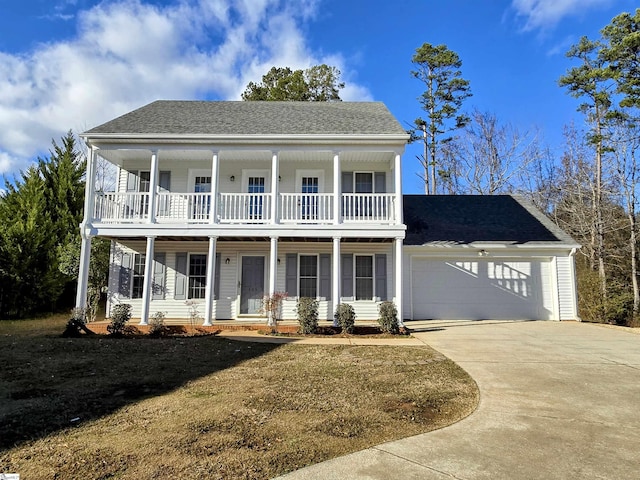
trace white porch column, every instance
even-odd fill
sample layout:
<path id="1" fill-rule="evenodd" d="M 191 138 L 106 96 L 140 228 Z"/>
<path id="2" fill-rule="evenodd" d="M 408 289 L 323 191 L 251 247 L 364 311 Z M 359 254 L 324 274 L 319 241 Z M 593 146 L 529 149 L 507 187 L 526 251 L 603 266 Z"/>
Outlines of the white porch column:
<path id="1" fill-rule="evenodd" d="M 84 231 L 81 234 L 81 250 L 80 255 L 78 279 L 76 301 L 75 308 L 84 309 L 87 305 L 87 294 L 89 270 L 91 246 L 91 236 L 87 235 Z"/>
<path id="2" fill-rule="evenodd" d="M 271 237 L 270 242 L 270 256 L 269 279 L 269 289 L 268 294 L 270 297 L 273 296 L 276 291 L 277 271 L 278 240 L 278 237 Z M 273 326 L 275 325 L 275 319 L 269 315 L 268 321 L 268 325 Z"/>
<path id="3" fill-rule="evenodd" d="M 149 197 L 148 206 L 149 210 L 148 217 L 148 223 L 156 223 L 156 208 L 158 189 L 158 179 L 159 175 L 158 158 L 158 150 L 152 150 L 151 160 L 150 175 Z"/>
<path id="4" fill-rule="evenodd" d="M 142 298 L 142 307 L 140 321 L 140 325 L 148 325 L 150 304 L 152 292 L 153 280 L 154 252 L 154 247 L 155 237 L 151 236 L 148 236 L 146 245 L 144 278 Z"/>
<path id="5" fill-rule="evenodd" d="M 333 311 L 334 314 L 340 302 L 341 286 L 341 274 L 340 241 L 341 241 L 340 237 L 333 237 L 332 268 L 332 289 Z M 336 321 L 334 316 L 334 326 L 338 326 Z"/>
<path id="6" fill-rule="evenodd" d="M 402 177 L 401 158 L 401 154 L 396 152 L 395 156 L 394 167 L 394 188 L 396 197 L 395 208 L 395 223 L 399 224 L 403 223 L 403 213 L 402 190 Z"/>
<path id="7" fill-rule="evenodd" d="M 218 196 L 219 174 L 219 155 L 217 151 L 213 151 L 212 160 L 211 179 L 212 177 L 211 185 L 211 189 L 210 196 L 211 194 L 210 205 L 210 215 L 209 222 L 210 224 L 219 223 L 218 214 Z"/>
<path id="8" fill-rule="evenodd" d="M 213 305 L 215 286 L 215 265 L 217 236 L 209 236 L 209 244 L 207 260 L 207 273 L 206 282 L 205 305 L 204 326 L 208 326 L 212 325 L 213 313 Z"/>
<path id="9" fill-rule="evenodd" d="M 86 178 L 84 210 L 84 223 L 91 222 L 94 216 L 95 192 L 95 177 L 97 154 L 97 148 L 92 146 L 93 147 L 88 147 L 87 157 Z"/>
<path id="10" fill-rule="evenodd" d="M 395 300 L 398 316 L 399 327 L 404 327 L 403 314 L 403 242 L 403 238 L 399 237 L 394 240 L 395 254 L 394 252 L 395 278 Z"/>
<path id="11" fill-rule="evenodd" d="M 333 163 L 333 185 L 334 199 L 333 220 L 333 224 L 341 224 L 341 204 L 342 200 L 341 193 L 341 171 L 340 152 L 334 152 Z"/>
<path id="12" fill-rule="evenodd" d="M 272 153 L 271 180 L 272 199 L 271 208 L 271 224 L 275 224 L 279 223 L 279 219 L 277 214 L 278 210 L 279 182 L 279 165 L 278 152 L 276 151 Z"/>

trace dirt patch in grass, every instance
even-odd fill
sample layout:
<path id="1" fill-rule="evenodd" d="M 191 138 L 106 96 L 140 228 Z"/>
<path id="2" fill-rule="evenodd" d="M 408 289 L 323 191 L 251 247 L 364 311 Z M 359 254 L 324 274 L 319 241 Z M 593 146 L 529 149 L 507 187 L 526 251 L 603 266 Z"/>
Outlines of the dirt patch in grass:
<path id="1" fill-rule="evenodd" d="M 42 323 L 44 334 L 36 332 L 43 320 L 0 323 L 0 472 L 16 472 L 29 479 L 66 478 L 181 478 L 248 479 L 267 478 L 383 442 L 439 428 L 463 418 L 474 410 L 479 399 L 476 384 L 461 368 L 428 347 L 407 347 L 246 344 L 211 336 L 187 338 L 110 338 L 101 336 L 73 339 L 53 337 L 50 323 Z M 57 332 L 63 331 L 65 319 L 59 319 Z"/>

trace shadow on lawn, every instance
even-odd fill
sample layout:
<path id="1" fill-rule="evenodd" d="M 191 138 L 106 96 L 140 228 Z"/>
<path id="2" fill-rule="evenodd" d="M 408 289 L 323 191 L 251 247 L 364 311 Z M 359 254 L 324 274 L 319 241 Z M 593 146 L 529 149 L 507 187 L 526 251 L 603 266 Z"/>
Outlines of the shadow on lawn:
<path id="1" fill-rule="evenodd" d="M 49 336 L 5 335 L 0 337 L 0 449 L 6 449 L 25 441 L 40 438 L 58 430 L 76 426 L 111 413 L 127 405 L 148 397 L 165 394 L 193 380 L 234 366 L 239 363 L 262 355 L 280 346 L 276 344 L 247 344 L 210 336 L 156 338 L 112 338 L 105 336 L 91 336 L 73 339 Z"/>

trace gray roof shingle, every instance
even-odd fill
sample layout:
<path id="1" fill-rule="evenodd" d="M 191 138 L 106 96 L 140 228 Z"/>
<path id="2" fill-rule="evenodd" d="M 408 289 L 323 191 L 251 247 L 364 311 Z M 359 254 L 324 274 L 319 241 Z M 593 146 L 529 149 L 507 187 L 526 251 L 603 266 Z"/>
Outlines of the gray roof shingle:
<path id="1" fill-rule="evenodd" d="M 147 134 L 172 136 L 189 135 L 211 135 L 215 136 L 236 135 L 407 135 L 405 130 L 382 102 L 259 102 L 237 101 L 170 101 L 158 100 L 87 131 L 84 135 L 100 134 L 143 135 Z"/>
<path id="2" fill-rule="evenodd" d="M 493 242 L 517 244 L 533 243 L 538 244 L 564 245 L 577 244 L 574 240 L 525 199 L 517 196 L 505 195 L 486 196 L 470 195 L 403 195 L 404 219 L 407 229 L 404 245 L 445 244 L 469 244 L 475 242 Z"/>

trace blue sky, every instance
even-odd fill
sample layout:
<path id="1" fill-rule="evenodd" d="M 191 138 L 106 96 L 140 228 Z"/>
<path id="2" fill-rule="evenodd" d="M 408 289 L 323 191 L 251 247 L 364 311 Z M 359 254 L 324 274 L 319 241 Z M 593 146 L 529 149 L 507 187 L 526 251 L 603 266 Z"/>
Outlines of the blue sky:
<path id="1" fill-rule="evenodd" d="M 557 79 L 572 65 L 563 53 L 583 35 L 593 38 L 616 14 L 638 7 L 629 0 L 177 0 L 0 0 L 0 174 L 9 178 L 47 152 L 52 138 L 57 139 L 68 130 L 82 131 L 156 99 L 194 99 L 237 100 L 249 80 L 257 81 L 272 65 L 303 68 L 322 62 L 339 67 L 347 86 L 341 95 L 344 100 L 382 100 L 402 123 L 409 123 L 422 114 L 416 99 L 425 88 L 410 76 L 412 54 L 422 43 L 445 44 L 461 57 L 463 77 L 470 81 L 473 94 L 464 107 L 488 112 L 524 131 L 538 128 L 555 155 L 562 152 L 562 128 L 574 118 L 579 126 L 582 120 L 575 110 L 578 103 L 557 86 Z M 405 193 L 421 192 L 415 145 L 408 148 L 403 161 Z"/>

